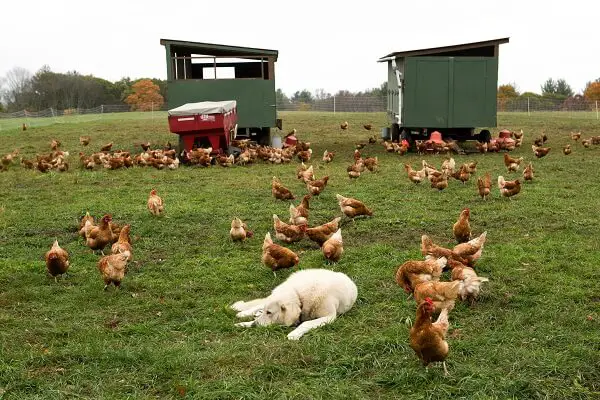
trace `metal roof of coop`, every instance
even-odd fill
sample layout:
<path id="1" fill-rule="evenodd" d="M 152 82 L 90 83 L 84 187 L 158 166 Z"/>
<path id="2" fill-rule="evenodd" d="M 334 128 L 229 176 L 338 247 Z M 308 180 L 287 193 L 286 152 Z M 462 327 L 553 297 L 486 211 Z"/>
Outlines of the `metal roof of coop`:
<path id="1" fill-rule="evenodd" d="M 496 46 L 509 42 L 509 37 L 502 38 L 482 41 L 444 46 L 421 49 L 405 50 L 391 53 L 379 59 L 378 62 L 383 62 L 388 61 L 394 58 L 414 56 L 444 56 L 451 53 L 474 49 Z"/>
<path id="2" fill-rule="evenodd" d="M 260 59 L 262 57 L 274 57 L 277 61 L 278 51 L 276 50 L 264 49 L 248 47 L 233 46 L 229 45 L 195 42 L 166 39 L 160 39 L 160 45 L 169 45 L 173 51 L 194 54 L 198 54 L 221 57 L 251 57 L 249 58 L 255 57 Z"/>

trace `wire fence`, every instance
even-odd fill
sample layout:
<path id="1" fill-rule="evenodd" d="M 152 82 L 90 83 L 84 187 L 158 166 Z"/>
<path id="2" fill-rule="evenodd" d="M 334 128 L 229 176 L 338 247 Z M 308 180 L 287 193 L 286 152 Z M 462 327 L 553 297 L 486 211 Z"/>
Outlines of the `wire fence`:
<path id="1" fill-rule="evenodd" d="M 138 106 L 139 109 L 148 111 L 138 111 L 125 104 L 101 105 L 90 109 L 74 108 L 59 110 L 52 108 L 36 111 L 25 110 L 9 113 L 0 113 L 0 131 L 18 128 L 24 126 L 31 127 L 65 123 L 89 122 L 104 119 L 148 119 L 165 120 L 165 113 L 168 109 L 166 103 L 160 106 L 152 104 Z M 498 112 L 515 113 L 524 113 L 531 115 L 544 112 L 548 115 L 567 116 L 574 118 L 600 120 L 600 101 L 592 101 L 577 95 L 566 100 L 540 97 L 521 97 L 509 99 L 498 99 L 497 108 Z M 277 111 L 333 112 L 385 112 L 387 107 L 387 99 L 380 97 L 352 96 L 337 96 L 305 102 L 278 102 Z"/>

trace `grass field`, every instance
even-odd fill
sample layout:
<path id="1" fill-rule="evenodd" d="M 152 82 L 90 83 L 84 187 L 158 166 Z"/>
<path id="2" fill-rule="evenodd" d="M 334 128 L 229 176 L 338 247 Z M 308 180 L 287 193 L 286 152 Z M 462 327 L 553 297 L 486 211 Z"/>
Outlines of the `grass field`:
<path id="1" fill-rule="evenodd" d="M 26 157 L 49 150 L 50 139 L 58 138 L 71 153 L 71 171 L 43 174 L 14 166 L 0 177 L 0 399 L 116 398 L 287 399 L 446 398 L 483 399 L 600 399 L 600 249 L 598 231 L 600 147 L 585 149 L 577 142 L 570 157 L 560 151 L 571 130 L 582 130 L 583 136 L 600 135 L 600 125 L 596 120 L 546 119 L 515 115 L 500 115 L 499 126 L 525 130 L 524 145 L 513 153 L 532 161 L 531 139 L 545 129 L 552 150 L 546 158 L 533 161 L 537 177 L 512 201 L 500 197 L 495 184 L 490 201 L 479 199 L 474 177 L 465 185 L 453 180 L 443 193 L 408 181 L 401 165 L 407 161 L 416 167 L 422 157 L 387 154 L 379 143 L 363 149 L 363 155 L 380 157 L 380 173 L 364 173 L 357 181 L 349 181 L 344 168 L 351 163 L 354 143 L 368 136 L 361 124 L 385 125 L 384 114 L 347 114 L 284 113 L 285 129 L 298 128 L 300 139 L 312 142 L 316 177 L 331 176 L 326 192 L 311 202 L 310 225 L 318 225 L 340 215 L 335 193 L 358 198 L 374 209 L 374 216 L 342 225 L 345 252 L 339 264 L 325 267 L 347 273 L 360 288 L 356 307 L 330 325 L 310 332 L 298 342 L 287 341 L 288 327 L 237 329 L 235 313 L 226 307 L 234 301 L 264 296 L 291 273 L 285 270 L 275 276 L 260 262 L 262 238 L 272 227 L 272 213 L 288 219 L 288 203 L 271 198 L 271 177 L 276 174 L 297 196 L 306 192 L 295 176 L 296 163 L 276 166 L 264 164 L 230 168 L 181 168 L 172 172 L 138 168 L 116 171 L 84 171 L 77 169 L 80 133 L 93 136 L 89 151 L 113 140 L 115 147 L 138 151 L 137 143 L 174 141 L 164 121 L 127 119 L 0 131 L 0 155 L 19 147 Z M 415 318 L 415 305 L 394 282 L 395 269 L 406 259 L 420 259 L 420 236 L 426 232 L 442 245 L 452 245 L 452 225 L 463 207 L 470 207 L 474 234 L 488 231 L 488 242 L 476 269 L 490 279 L 475 307 L 460 303 L 450 315 L 448 378 L 443 377 L 439 366 L 424 370 L 408 343 L 410 323 Z M 97 217 L 110 212 L 117 223 L 131 223 L 135 257 L 120 291 L 104 290 L 94 256 L 76 233 L 78 220 L 87 210 Z M 70 276 L 56 282 L 46 276 L 43 256 L 56 237 L 71 256 Z M 478 160 L 478 176 L 489 170 L 495 182 L 499 173 L 511 179 L 518 175 L 506 173 L 501 154 L 455 156 L 457 163 Z M 308 241 L 288 246 L 300 253 L 300 269 L 326 266 L 320 250 Z M 231 244 L 228 234 L 232 217 L 242 217 L 256 233 L 254 238 L 242 244 Z M 156 188 L 166 202 L 166 216 L 154 219 L 144 207 L 150 188 Z M 319 159 L 325 149 L 337 151 L 335 162 L 325 165 Z M 341 132 L 339 122 L 349 120 L 350 132 Z M 444 156 L 429 156 L 428 161 L 439 165 Z"/>

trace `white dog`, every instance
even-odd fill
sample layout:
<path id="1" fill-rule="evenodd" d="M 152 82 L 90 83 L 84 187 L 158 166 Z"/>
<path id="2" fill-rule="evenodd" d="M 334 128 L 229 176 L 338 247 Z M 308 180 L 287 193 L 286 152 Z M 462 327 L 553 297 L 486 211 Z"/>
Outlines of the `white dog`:
<path id="1" fill-rule="evenodd" d="M 248 327 L 256 325 L 263 326 L 274 324 L 291 326 L 300 322 L 302 323 L 287 336 L 289 340 L 298 340 L 308 331 L 333 322 L 337 316 L 350 310 L 356 301 L 358 290 L 353 281 L 345 274 L 323 269 L 306 269 L 291 274 L 288 279 L 275 288 L 269 297 L 245 302 L 240 300 L 230 307 L 238 312 L 237 318 L 256 317 L 253 321 L 239 323 L 235 326 Z"/>

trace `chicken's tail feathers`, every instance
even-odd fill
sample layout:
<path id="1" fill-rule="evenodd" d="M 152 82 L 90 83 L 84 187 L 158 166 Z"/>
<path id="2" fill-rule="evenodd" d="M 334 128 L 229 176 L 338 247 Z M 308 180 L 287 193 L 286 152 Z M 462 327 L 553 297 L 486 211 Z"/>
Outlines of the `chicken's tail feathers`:
<path id="1" fill-rule="evenodd" d="M 449 313 L 448 308 L 444 308 L 440 313 L 435 323 L 436 324 L 441 326 L 445 329 L 447 330 L 449 326 L 448 313 Z"/>
<path id="2" fill-rule="evenodd" d="M 504 188 L 505 182 L 505 180 L 503 176 L 499 176 L 498 179 L 498 186 L 500 189 Z"/>

